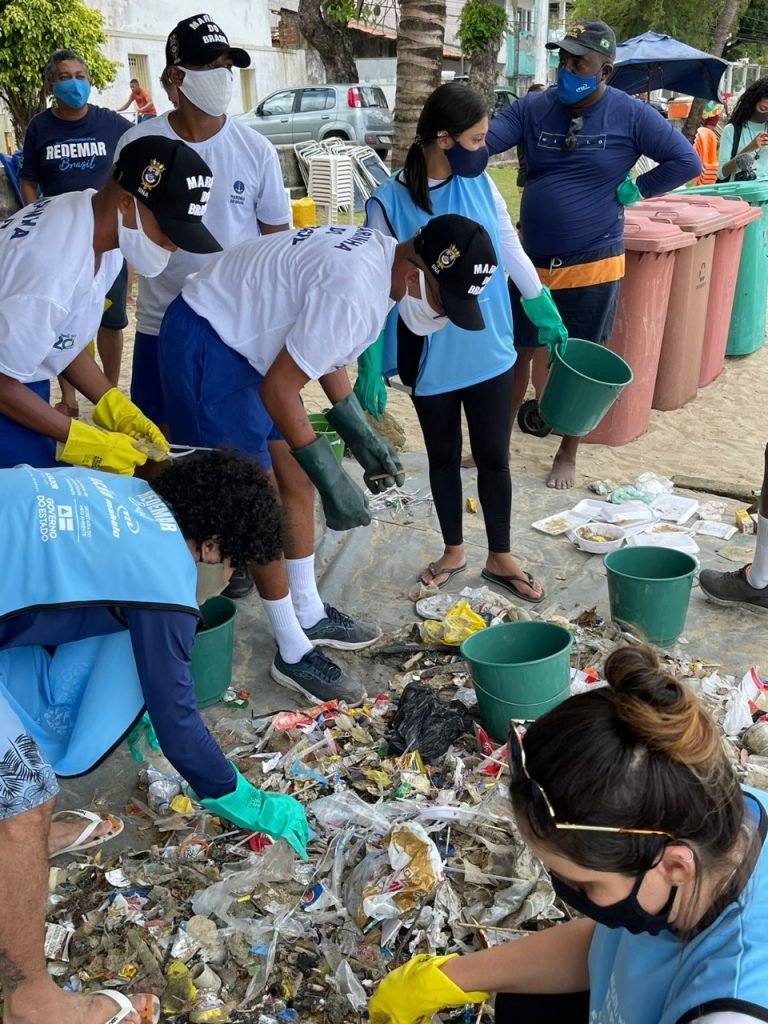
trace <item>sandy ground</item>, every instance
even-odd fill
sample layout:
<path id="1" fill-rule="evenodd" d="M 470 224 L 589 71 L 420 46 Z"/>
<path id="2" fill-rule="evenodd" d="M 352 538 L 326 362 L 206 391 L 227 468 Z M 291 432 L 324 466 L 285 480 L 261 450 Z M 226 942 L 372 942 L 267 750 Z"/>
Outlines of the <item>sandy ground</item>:
<path id="1" fill-rule="evenodd" d="M 725 369 L 714 383 L 699 392 L 697 398 L 682 409 L 670 412 L 653 412 L 648 432 L 630 444 L 615 448 L 602 445 L 583 445 L 579 457 L 580 480 L 610 478 L 620 483 L 631 480 L 644 471 L 651 471 L 674 478 L 678 475 L 714 480 L 727 487 L 756 488 L 761 482 L 764 448 L 768 434 L 763 411 L 768 408 L 768 350 L 764 347 L 751 356 L 727 359 Z M 511 447 L 511 466 L 545 478 L 559 439 L 552 437 L 541 439 L 521 434 L 515 426 Z M 406 450 L 423 451 L 423 439 L 410 399 L 402 393 L 390 388 L 388 408 L 406 431 Z M 129 306 L 130 324 L 126 331 L 121 385 L 127 394 L 129 384 L 135 307 Z M 304 391 L 308 411 L 321 411 L 326 404 L 321 390 L 315 382 Z M 83 412 L 87 416 L 87 403 L 80 401 Z"/>

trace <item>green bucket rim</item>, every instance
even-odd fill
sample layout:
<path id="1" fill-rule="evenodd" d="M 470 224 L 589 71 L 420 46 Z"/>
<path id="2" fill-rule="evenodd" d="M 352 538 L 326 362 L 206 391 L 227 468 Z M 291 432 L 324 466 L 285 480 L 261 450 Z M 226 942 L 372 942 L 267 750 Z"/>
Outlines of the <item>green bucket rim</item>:
<path id="1" fill-rule="evenodd" d="M 235 601 L 223 594 L 218 594 L 207 599 L 203 604 L 199 606 L 200 618 L 203 628 L 200 632 L 208 634 L 228 625 L 236 619 L 239 610 Z M 206 625 L 203 610 L 209 603 L 214 601 L 221 602 L 226 602 L 231 614 L 224 621 L 212 626 Z"/>
<path id="2" fill-rule="evenodd" d="M 698 560 L 688 552 L 677 551 L 673 549 L 666 549 L 651 545 L 639 545 L 629 548 L 621 548 L 604 555 L 603 563 L 607 571 L 622 578 L 652 583 L 658 582 L 663 583 L 686 579 L 697 571 L 699 567 Z M 688 571 L 670 576 L 649 576 L 639 575 L 616 569 L 609 562 L 611 556 L 630 551 L 635 551 L 645 553 L 657 553 L 666 550 L 671 551 L 677 556 L 683 557 L 693 563 L 692 568 Z"/>
<path id="3" fill-rule="evenodd" d="M 625 360 L 606 346 L 597 344 L 586 339 L 576 338 L 569 338 L 564 348 L 565 356 L 561 350 L 564 346 L 558 345 L 555 349 L 555 359 L 561 363 L 572 373 L 592 383 L 609 387 L 617 387 L 624 388 L 630 385 L 634 379 L 633 371 Z M 617 361 L 617 365 L 625 366 L 629 378 L 623 382 L 612 382 L 589 376 L 566 361 L 565 355 L 567 355 L 569 347 L 572 342 L 588 345 L 608 353 Z"/>
<path id="4" fill-rule="evenodd" d="M 482 665 L 492 668 L 497 668 L 502 666 L 533 665 L 538 665 L 561 655 L 570 650 L 574 641 L 574 637 L 572 633 L 563 627 L 555 623 L 543 622 L 517 622 L 513 623 L 504 623 L 489 627 L 485 630 L 480 630 L 466 638 L 460 646 L 460 652 L 466 660 L 478 665 Z M 558 650 L 541 658 L 533 660 L 501 662 L 497 661 L 485 661 L 473 656 L 466 651 L 467 645 L 473 642 L 474 638 L 484 636 L 488 629 L 496 630 L 505 629 L 511 626 L 545 626 L 551 629 L 556 630 L 567 637 L 568 643 Z"/>

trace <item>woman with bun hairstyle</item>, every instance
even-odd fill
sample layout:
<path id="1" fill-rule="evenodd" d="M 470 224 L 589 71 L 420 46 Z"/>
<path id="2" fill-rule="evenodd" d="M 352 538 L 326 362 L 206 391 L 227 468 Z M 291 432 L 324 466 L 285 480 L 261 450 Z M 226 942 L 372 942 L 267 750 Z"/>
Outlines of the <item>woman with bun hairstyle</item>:
<path id="1" fill-rule="evenodd" d="M 517 828 L 550 876 L 557 895 L 582 917 L 494 948 L 462 956 L 418 956 L 386 977 L 370 1002 L 371 1024 L 415 1024 L 441 1008 L 481 1002 L 496 992 L 496 1024 L 754 1024 L 768 1020 L 768 851 L 765 840 L 768 821 L 768 794 L 740 786 L 723 749 L 720 735 L 707 710 L 687 688 L 661 668 L 650 647 L 626 647 L 613 652 L 604 669 L 609 686 L 570 698 L 531 725 L 522 741 L 514 731 L 510 737 L 511 797 Z"/>
<path id="2" fill-rule="evenodd" d="M 567 334 L 547 288 L 543 287 L 515 232 L 502 196 L 485 170 L 489 158 L 485 140 L 489 125 L 484 98 L 461 83 L 449 83 L 437 88 L 427 99 L 418 122 L 416 138 L 408 151 L 404 168 L 380 186 L 366 204 L 367 225 L 402 241 L 414 235 L 434 214 L 460 214 L 481 223 L 490 234 L 498 259 L 484 270 L 488 282 L 479 299 L 483 320 L 469 329 L 450 323 L 438 332 L 433 311 L 416 324 L 401 305 L 389 314 L 382 342 L 375 343 L 361 358 L 356 393 L 367 410 L 376 416 L 383 408 L 381 376 L 398 376 L 409 389 L 422 430 L 429 463 L 430 484 L 444 542 L 444 551 L 420 573 L 423 584 L 441 587 L 466 567 L 462 525 L 464 499 L 461 476 L 462 408 L 466 417 L 488 542 L 483 578 L 524 600 L 538 604 L 544 597 L 542 587 L 510 554 L 511 489 L 509 457 L 515 353 L 511 312 L 504 271 L 508 273 L 521 293 L 526 314 L 538 327 L 541 342 L 553 344 Z M 448 267 L 457 254 L 447 248 L 439 257 Z"/>

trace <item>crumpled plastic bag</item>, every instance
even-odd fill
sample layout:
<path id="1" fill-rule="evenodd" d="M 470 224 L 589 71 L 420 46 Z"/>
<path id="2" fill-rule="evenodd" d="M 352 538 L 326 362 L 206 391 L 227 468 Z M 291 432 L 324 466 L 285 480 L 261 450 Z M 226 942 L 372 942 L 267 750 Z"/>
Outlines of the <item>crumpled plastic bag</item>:
<path id="1" fill-rule="evenodd" d="M 407 685 L 400 698 L 388 741 L 388 755 L 399 755 L 407 751 L 419 751 L 424 762 L 434 764 L 445 754 L 457 738 L 472 729 L 473 721 L 465 706 L 455 701 L 450 704 L 444 703 L 428 684 L 412 682 Z"/>
<path id="2" fill-rule="evenodd" d="M 448 611 L 442 621 L 428 619 L 419 624 L 419 629 L 422 641 L 426 643 L 444 644 L 459 646 L 469 635 L 487 627 L 482 617 L 472 610 L 468 602 L 464 600 L 460 600 Z"/>

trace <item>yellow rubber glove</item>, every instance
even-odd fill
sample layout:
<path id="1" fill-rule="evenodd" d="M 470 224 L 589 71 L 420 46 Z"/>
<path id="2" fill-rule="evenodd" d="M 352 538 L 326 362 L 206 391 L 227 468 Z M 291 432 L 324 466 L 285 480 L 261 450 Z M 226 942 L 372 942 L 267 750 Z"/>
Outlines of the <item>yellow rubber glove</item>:
<path id="1" fill-rule="evenodd" d="M 169 451 L 168 442 L 157 426 L 133 403 L 116 388 L 111 388 L 102 397 L 93 409 L 93 423 L 109 431 L 113 431 L 126 435 L 159 449 L 159 453 L 149 452 L 148 457 L 157 460 L 162 459 Z"/>
<path id="2" fill-rule="evenodd" d="M 369 1003 L 369 1017 L 371 1024 L 416 1024 L 420 1021 L 429 1019 L 435 1012 L 447 1007 L 462 1006 L 469 1003 L 481 1003 L 489 998 L 490 992 L 465 992 L 457 986 L 439 969 L 442 964 L 459 954 L 452 954 L 447 956 L 419 955 L 391 973 L 381 982 Z"/>
<path id="3" fill-rule="evenodd" d="M 78 420 L 72 419 L 67 439 L 65 444 L 58 443 L 56 449 L 56 460 L 94 469 L 113 472 L 122 475 L 132 475 L 136 467 L 145 464 L 148 455 L 135 447 L 131 438 L 122 433 L 104 431 Z"/>

